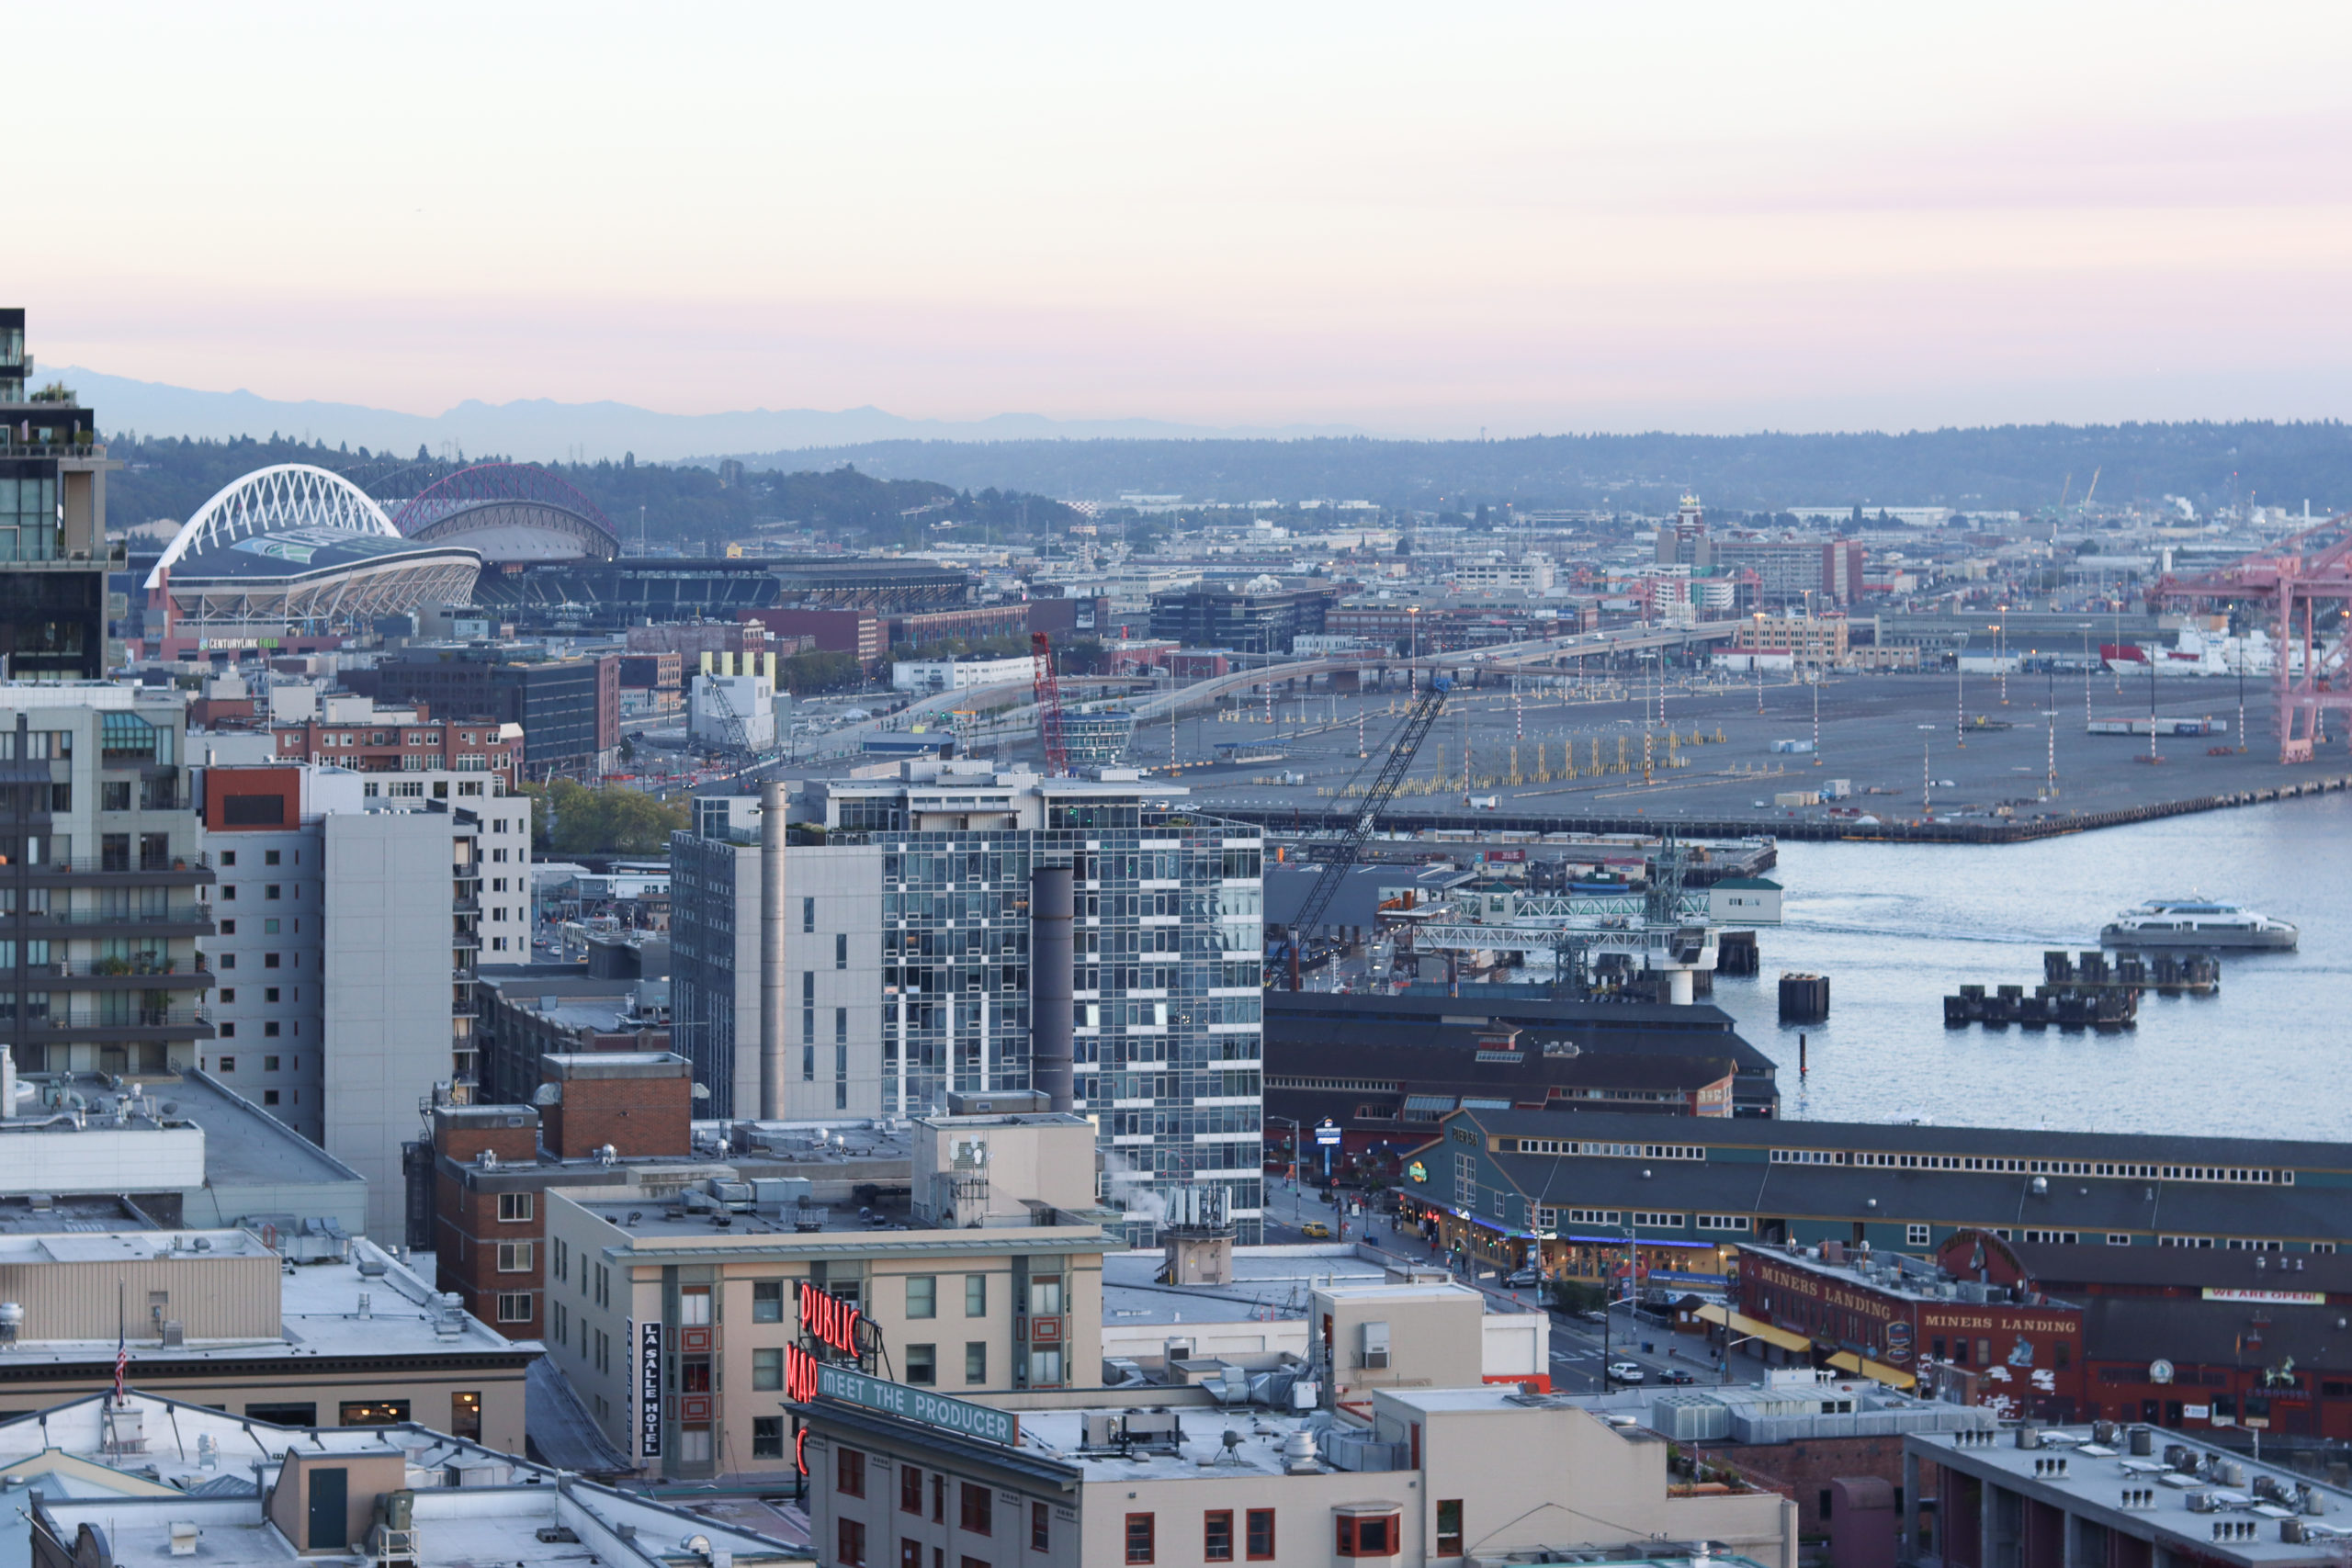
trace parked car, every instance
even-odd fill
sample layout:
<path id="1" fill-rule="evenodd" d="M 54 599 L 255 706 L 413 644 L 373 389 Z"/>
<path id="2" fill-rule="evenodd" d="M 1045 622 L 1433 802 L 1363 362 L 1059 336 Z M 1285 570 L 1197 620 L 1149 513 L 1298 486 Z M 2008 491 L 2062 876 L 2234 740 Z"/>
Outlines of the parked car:
<path id="1" fill-rule="evenodd" d="M 1529 1265 L 1510 1273 L 1505 1281 L 1511 1288 L 1525 1288 L 1538 1286 L 1542 1281 L 1542 1276 L 1539 1269 Z"/>
<path id="2" fill-rule="evenodd" d="M 1626 1384 L 1638 1384 L 1644 1382 L 1646 1375 L 1644 1368 L 1638 1364 L 1631 1361 L 1620 1361 L 1608 1364 L 1606 1374 L 1608 1381 Z"/>
<path id="3" fill-rule="evenodd" d="M 1690 1371 L 1679 1369 L 1668 1369 L 1657 1373 L 1657 1382 L 1663 1384 L 1686 1385 L 1694 1383 L 1696 1380 Z"/>
<path id="4" fill-rule="evenodd" d="M 1303 1225 L 1303 1235 L 1308 1239 L 1320 1240 L 1328 1240 L 1332 1238 L 1334 1234 L 1331 1225 L 1320 1221 L 1311 1221 Z"/>
<path id="5" fill-rule="evenodd" d="M 1576 1315 L 1587 1322 L 1596 1324 L 1607 1324 L 1609 1320 L 1607 1311 L 1600 1309 L 1587 1309 L 1580 1312 Z"/>

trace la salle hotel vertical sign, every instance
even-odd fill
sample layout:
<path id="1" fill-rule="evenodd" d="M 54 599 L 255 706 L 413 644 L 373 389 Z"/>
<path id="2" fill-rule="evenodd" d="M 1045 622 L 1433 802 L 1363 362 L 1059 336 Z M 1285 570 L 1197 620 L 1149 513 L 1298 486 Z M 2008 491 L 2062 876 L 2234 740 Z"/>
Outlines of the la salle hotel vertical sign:
<path id="1" fill-rule="evenodd" d="M 639 1452 L 642 1457 L 656 1458 L 662 1456 L 662 1323 L 650 1321 L 639 1325 Z"/>

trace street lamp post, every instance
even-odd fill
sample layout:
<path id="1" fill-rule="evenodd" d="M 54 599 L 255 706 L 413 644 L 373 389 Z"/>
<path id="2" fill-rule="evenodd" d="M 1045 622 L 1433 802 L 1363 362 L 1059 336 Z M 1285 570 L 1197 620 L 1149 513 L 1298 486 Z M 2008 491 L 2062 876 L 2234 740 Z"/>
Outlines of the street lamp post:
<path id="1" fill-rule="evenodd" d="M 2006 692 L 2006 621 L 2007 604 L 1999 605 L 2000 621 L 1995 628 L 1996 632 L 1996 665 L 1998 670 L 2000 687 L 2000 699 L 2002 705 L 2008 705 Z"/>
<path id="2" fill-rule="evenodd" d="M 1754 613 L 1755 635 L 1751 649 L 1751 662 L 1756 675 L 1757 710 L 1759 716 L 1765 713 L 1762 672 L 1760 659 L 1763 644 L 1763 631 L 1764 613 L 1760 610 Z"/>
<path id="3" fill-rule="evenodd" d="M 1288 1180 L 1292 1190 L 1295 1192 L 1297 1185 L 1297 1171 L 1299 1145 L 1303 1134 L 1302 1124 L 1298 1119 L 1280 1116 L 1266 1116 L 1265 1121 L 1275 1123 L 1286 1123 L 1293 1128 L 1294 1135 L 1290 1143 L 1290 1155 Z"/>
<path id="4" fill-rule="evenodd" d="M 1611 1335 L 1613 1323 L 1615 1294 L 1611 1269 L 1604 1263 L 1603 1273 L 1604 1294 L 1603 1325 L 1604 1332 L 1602 1393 L 1608 1392 Z M 1625 1233 L 1628 1282 L 1631 1286 L 1637 1263 L 1635 1231 L 1629 1224 L 1623 1227 Z"/>

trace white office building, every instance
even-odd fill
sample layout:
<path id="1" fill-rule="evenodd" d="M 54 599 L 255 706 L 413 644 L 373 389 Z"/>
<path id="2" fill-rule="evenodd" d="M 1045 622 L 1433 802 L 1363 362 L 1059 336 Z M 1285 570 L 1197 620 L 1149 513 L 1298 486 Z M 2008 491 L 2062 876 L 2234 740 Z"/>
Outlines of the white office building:
<path id="1" fill-rule="evenodd" d="M 526 962 L 530 950 L 529 801 L 503 794 L 500 776 L 475 773 L 365 774 L 327 765 L 207 768 L 204 773 L 205 847 L 220 878 L 210 904 L 219 930 L 203 943 L 217 986 L 215 1037 L 201 1066 L 368 1178 L 370 1232 L 380 1238 L 403 1235 L 401 1146 L 420 1135 L 419 1108 L 440 1097 L 464 1100 L 478 1079 L 472 973 L 481 950 Z"/>
<path id="2" fill-rule="evenodd" d="M 892 668 L 892 687 L 899 692 L 935 693 L 1029 681 L 1035 673 L 1035 660 L 1025 657 L 991 659 L 956 659 L 894 661 Z"/>

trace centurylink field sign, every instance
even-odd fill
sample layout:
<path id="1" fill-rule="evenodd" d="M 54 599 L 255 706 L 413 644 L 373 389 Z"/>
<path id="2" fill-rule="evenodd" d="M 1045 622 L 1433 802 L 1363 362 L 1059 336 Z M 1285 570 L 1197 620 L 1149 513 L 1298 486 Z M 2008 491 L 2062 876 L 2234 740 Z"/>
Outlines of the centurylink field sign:
<path id="1" fill-rule="evenodd" d="M 818 1367 L 817 1392 L 822 1396 L 967 1436 L 1010 1447 L 1018 1445 L 1018 1419 L 1015 1414 L 866 1375 L 844 1366 L 822 1363 Z"/>

